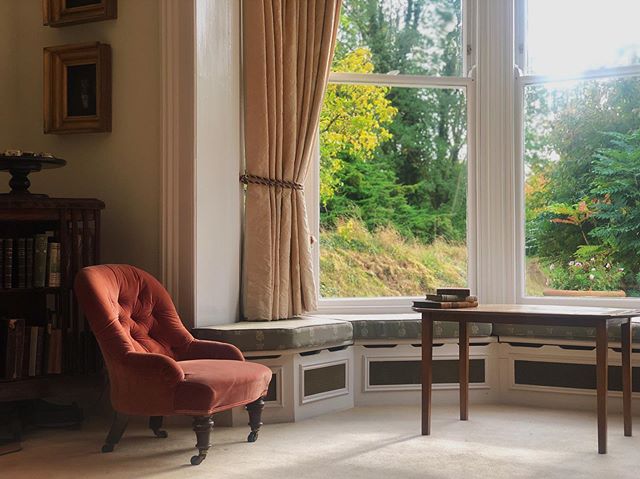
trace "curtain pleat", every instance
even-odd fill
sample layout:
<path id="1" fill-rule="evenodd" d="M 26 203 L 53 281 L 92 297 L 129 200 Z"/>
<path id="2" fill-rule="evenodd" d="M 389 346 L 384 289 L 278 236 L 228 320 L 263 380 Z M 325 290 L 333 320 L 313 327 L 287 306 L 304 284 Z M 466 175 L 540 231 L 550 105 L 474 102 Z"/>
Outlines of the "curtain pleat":
<path id="1" fill-rule="evenodd" d="M 245 0 L 243 19 L 243 53 L 245 100 L 245 174 L 304 184 L 313 154 L 322 103 L 336 42 L 341 0 Z M 303 190 L 249 183 L 246 188 L 243 257 L 243 314 L 246 320 L 270 320 L 294 317 L 317 308 L 317 293 L 314 278 L 310 238 Z"/>

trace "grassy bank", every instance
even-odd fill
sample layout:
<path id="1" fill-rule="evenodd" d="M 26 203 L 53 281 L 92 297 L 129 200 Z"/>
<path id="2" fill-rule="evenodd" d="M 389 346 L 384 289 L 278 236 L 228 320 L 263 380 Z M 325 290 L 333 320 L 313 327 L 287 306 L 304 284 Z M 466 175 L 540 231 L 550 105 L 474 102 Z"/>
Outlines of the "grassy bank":
<path id="1" fill-rule="evenodd" d="M 335 230 L 321 232 L 320 249 L 321 293 L 323 297 L 362 297 L 423 295 L 426 290 L 440 286 L 466 286 L 467 252 L 465 244 L 452 244 L 442 240 L 437 240 L 431 244 L 405 240 L 394 229 L 381 229 L 374 233 L 369 232 L 360 222 L 353 220 L 342 222 Z"/>

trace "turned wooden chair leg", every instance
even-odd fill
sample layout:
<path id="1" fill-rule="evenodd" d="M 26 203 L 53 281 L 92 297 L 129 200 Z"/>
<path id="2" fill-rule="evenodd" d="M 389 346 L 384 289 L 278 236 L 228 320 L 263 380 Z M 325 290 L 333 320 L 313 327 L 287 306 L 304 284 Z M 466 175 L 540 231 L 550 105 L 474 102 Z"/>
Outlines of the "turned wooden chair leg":
<path id="1" fill-rule="evenodd" d="M 149 419 L 149 427 L 157 438 L 167 438 L 168 434 L 166 430 L 162 430 L 163 416 L 151 416 Z"/>
<path id="2" fill-rule="evenodd" d="M 112 452 L 115 446 L 120 440 L 127 426 L 129 419 L 128 415 L 121 414 L 116 412 L 110 429 L 108 434 L 105 440 L 105 443 L 102 448 L 102 453 Z"/>
<path id="3" fill-rule="evenodd" d="M 196 433 L 197 443 L 195 447 L 198 449 L 198 455 L 193 455 L 190 461 L 192 465 L 199 465 L 206 457 L 207 453 L 211 446 L 210 440 L 210 436 L 214 423 L 211 416 L 195 416 L 193 423 L 193 429 Z"/>
<path id="4" fill-rule="evenodd" d="M 263 423 L 261 421 L 262 412 L 264 407 L 264 398 L 259 398 L 259 399 L 245 406 L 248 412 L 249 418 L 249 424 L 251 431 L 247 439 L 248 442 L 255 442 L 258 437 L 259 431 Z"/>

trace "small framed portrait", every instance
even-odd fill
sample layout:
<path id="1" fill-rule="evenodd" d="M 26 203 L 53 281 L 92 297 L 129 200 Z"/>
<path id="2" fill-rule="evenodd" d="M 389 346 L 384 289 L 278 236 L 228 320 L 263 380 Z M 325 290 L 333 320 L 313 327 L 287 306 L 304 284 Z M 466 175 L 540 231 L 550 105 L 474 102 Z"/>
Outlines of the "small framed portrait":
<path id="1" fill-rule="evenodd" d="M 117 0 L 42 0 L 43 4 L 43 24 L 55 27 L 60 27 L 69 25 L 113 19 L 117 18 Z"/>
<path id="2" fill-rule="evenodd" d="M 111 132 L 111 50 L 109 44 L 98 43 L 78 44 L 44 48 L 44 133 L 62 134 L 100 132 Z"/>

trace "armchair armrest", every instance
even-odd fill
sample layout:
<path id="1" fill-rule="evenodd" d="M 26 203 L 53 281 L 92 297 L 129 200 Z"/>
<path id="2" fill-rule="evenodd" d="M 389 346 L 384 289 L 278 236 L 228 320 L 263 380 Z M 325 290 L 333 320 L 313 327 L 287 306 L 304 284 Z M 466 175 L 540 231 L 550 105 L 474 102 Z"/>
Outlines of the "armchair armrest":
<path id="1" fill-rule="evenodd" d="M 130 352 L 125 355 L 122 363 L 133 373 L 138 380 L 149 381 L 154 382 L 165 387 L 172 387 L 184 379 L 184 372 L 172 358 L 161 354 L 149 353 Z"/>
<path id="2" fill-rule="evenodd" d="M 241 352 L 236 346 L 229 344 L 215 341 L 201 340 L 194 339 L 180 355 L 180 360 L 216 359 L 244 361 L 244 358 Z"/>

